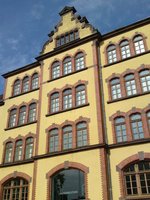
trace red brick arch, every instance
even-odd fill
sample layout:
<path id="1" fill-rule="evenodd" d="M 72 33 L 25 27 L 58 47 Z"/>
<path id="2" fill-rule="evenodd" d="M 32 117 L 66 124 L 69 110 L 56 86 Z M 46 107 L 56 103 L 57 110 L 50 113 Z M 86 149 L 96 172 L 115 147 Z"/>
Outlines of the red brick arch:
<path id="1" fill-rule="evenodd" d="M 116 171 L 120 172 L 119 173 L 119 177 L 120 189 L 120 195 L 121 195 L 120 199 L 125 199 L 123 198 L 125 195 L 125 184 L 123 178 L 123 169 L 128 165 L 131 163 L 142 160 L 150 160 L 150 153 L 141 151 L 142 152 L 138 152 L 138 153 L 133 155 L 129 157 L 128 157 L 119 163 L 116 167 Z"/>
<path id="2" fill-rule="evenodd" d="M 65 162 L 60 164 L 53 168 L 46 174 L 47 184 L 47 199 L 45 200 L 51 200 L 51 178 L 55 173 L 61 171 L 59 170 L 70 169 L 78 169 L 82 171 L 83 173 L 84 171 L 85 179 L 84 177 L 85 181 L 85 188 L 86 200 L 90 200 L 88 198 L 88 179 L 87 175 L 89 172 L 89 168 L 84 165 L 80 163 L 74 162 L 65 161 Z"/>
<path id="3" fill-rule="evenodd" d="M 3 178 L 0 182 L 0 199 L 2 199 L 2 189 L 3 185 L 7 180 L 18 177 L 23 178 L 29 182 L 27 183 L 31 183 L 31 177 L 28 175 L 22 172 L 14 171 L 13 173 L 9 174 Z"/>

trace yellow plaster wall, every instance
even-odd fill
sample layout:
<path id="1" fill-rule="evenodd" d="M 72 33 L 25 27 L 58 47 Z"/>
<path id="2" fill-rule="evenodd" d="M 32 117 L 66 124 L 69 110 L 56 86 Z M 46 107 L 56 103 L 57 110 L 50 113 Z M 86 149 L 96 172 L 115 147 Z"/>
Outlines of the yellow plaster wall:
<path id="1" fill-rule="evenodd" d="M 105 50 L 107 46 L 108 46 L 110 42 L 116 44 L 120 44 L 118 43 L 122 41 L 120 40 L 127 39 L 133 39 L 133 38 L 137 33 L 141 34 L 140 33 L 144 34 L 145 37 L 146 35 L 146 41 L 148 49 L 150 49 L 150 26 L 149 24 L 141 27 L 139 27 L 130 31 L 128 31 L 118 35 L 105 40 L 101 43 L 101 61 L 102 65 L 108 64 L 105 61 Z"/>
<path id="2" fill-rule="evenodd" d="M 37 167 L 39 173 L 37 173 L 37 179 L 36 196 L 36 200 L 46 199 L 47 195 L 47 184 L 46 173 L 47 173 L 52 169 L 58 165 L 64 163 L 65 161 L 74 162 L 80 163 L 88 167 L 89 167 L 88 180 L 88 189 L 89 199 L 91 200 L 95 200 L 102 199 L 102 185 L 101 174 L 100 157 L 99 150 L 90 150 L 92 151 L 81 152 L 74 154 L 63 155 L 58 157 L 52 157 L 48 159 L 43 159 L 38 161 L 38 169 Z"/>
<path id="3" fill-rule="evenodd" d="M 39 66 L 37 67 L 36 67 L 32 69 L 28 70 L 24 72 L 22 72 L 18 74 L 11 76 L 7 78 L 7 84 L 5 97 L 6 99 L 10 97 L 11 97 L 12 93 L 12 87 L 15 80 L 19 78 L 20 79 L 22 79 L 26 76 L 31 76 L 34 74 L 32 73 L 38 72 L 40 75 L 40 66 Z"/>
<path id="4" fill-rule="evenodd" d="M 60 60 L 67 54 L 63 53 L 62 53 L 56 57 L 53 57 L 48 59 L 44 61 L 43 74 L 43 81 L 44 83 L 42 87 L 42 105 L 41 112 L 40 133 L 40 141 L 42 141 L 39 145 L 39 154 L 41 154 L 45 153 L 46 137 L 45 129 L 46 130 L 53 123 L 60 125 L 66 120 L 73 121 L 77 120 L 80 116 L 85 117 L 90 119 L 89 128 L 90 145 L 98 143 L 97 116 L 96 100 L 95 85 L 94 69 L 93 62 L 92 44 L 90 41 L 90 43 L 80 46 L 80 50 L 85 50 L 86 54 L 85 58 L 86 60 L 86 65 L 87 69 L 81 72 L 76 73 L 47 83 L 47 80 L 49 80 L 49 68 L 50 64 L 54 61 L 54 59 L 58 57 Z M 87 96 L 88 102 L 90 105 L 82 108 L 76 109 L 62 113 L 61 113 L 47 117 L 44 116 L 48 113 L 48 96 L 47 98 L 48 93 L 52 91 L 55 88 L 59 89 L 63 88 L 66 84 L 71 85 L 72 85 L 76 84 L 79 80 L 88 81 L 87 90 Z M 78 48 L 74 48 L 67 52 L 70 55 L 74 55 Z"/>
<path id="5" fill-rule="evenodd" d="M 115 102 L 109 104 L 107 103 L 109 100 L 108 93 L 109 95 L 108 87 L 108 83 L 107 85 L 106 79 L 114 73 L 121 74 L 127 70 L 128 69 L 136 69 L 141 66 L 140 65 L 144 63 L 146 65 L 150 64 L 149 59 L 149 55 L 148 54 L 126 61 L 110 66 L 103 69 L 102 74 L 103 78 L 104 94 L 105 113 L 107 126 L 108 141 L 109 143 L 113 143 L 112 132 L 112 125 L 109 119 L 109 117 L 116 113 L 117 111 L 126 112 L 127 112 L 132 109 L 132 107 L 140 108 L 144 108 L 149 105 L 149 100 L 150 94 L 145 96 L 145 95 L 129 99 L 121 101 Z"/>

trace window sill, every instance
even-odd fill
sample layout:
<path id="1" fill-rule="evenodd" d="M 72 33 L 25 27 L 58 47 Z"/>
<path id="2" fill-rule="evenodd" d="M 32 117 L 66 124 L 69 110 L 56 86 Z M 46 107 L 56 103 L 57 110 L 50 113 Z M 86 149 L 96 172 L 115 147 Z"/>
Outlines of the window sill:
<path id="1" fill-rule="evenodd" d="M 39 86 L 38 88 L 32 90 L 22 93 L 19 94 L 14 96 L 9 97 L 9 99 L 16 98 L 16 97 L 24 95 L 35 91 L 39 90 Z"/>
<path id="2" fill-rule="evenodd" d="M 86 104 L 84 104 L 79 106 L 73 107 L 65 110 L 57 111 L 59 112 L 50 113 L 44 116 L 46 116 L 46 117 L 58 114 L 69 111 L 80 108 L 85 107 L 91 105 L 88 103 Z"/>
<path id="3" fill-rule="evenodd" d="M 0 167 L 0 168 L 5 167 L 13 166 L 18 165 L 24 164 L 31 163 L 34 161 L 33 158 L 31 158 L 29 159 L 17 161 L 6 163 L 1 164 Z"/>
<path id="4" fill-rule="evenodd" d="M 130 96 L 128 96 L 116 99 L 115 100 L 107 101 L 107 105 L 108 104 L 116 102 L 125 100 L 130 99 L 136 97 L 142 96 L 145 95 L 150 94 L 150 91 L 147 92 L 138 94 L 137 94 Z"/>
<path id="5" fill-rule="evenodd" d="M 149 200 L 150 199 L 150 195 L 148 194 L 149 195 L 144 195 L 134 196 L 130 196 L 122 198 L 120 199 L 125 200 L 141 200 L 148 199 Z"/>
<path id="6" fill-rule="evenodd" d="M 85 68 L 75 71 L 65 75 L 52 79 L 47 81 L 47 82 L 51 82 L 65 77 L 75 74 L 88 69 L 86 66 Z"/>
<path id="7" fill-rule="evenodd" d="M 150 142 L 150 138 L 143 138 L 145 139 L 141 139 L 129 141 L 117 143 L 108 145 L 108 148 L 111 149 L 122 147 L 135 145 L 149 143 Z"/>
<path id="8" fill-rule="evenodd" d="M 103 67 L 107 67 L 120 63 L 131 59 L 134 58 L 144 55 L 150 53 L 150 50 L 147 51 L 140 54 L 137 54 L 133 56 L 120 60 L 115 62 L 104 65 Z"/>
<path id="9" fill-rule="evenodd" d="M 36 123 L 37 123 L 37 120 L 35 121 L 24 124 L 12 127 L 7 127 L 9 128 L 4 129 L 5 131 L 13 129 L 18 128 L 29 125 Z"/>

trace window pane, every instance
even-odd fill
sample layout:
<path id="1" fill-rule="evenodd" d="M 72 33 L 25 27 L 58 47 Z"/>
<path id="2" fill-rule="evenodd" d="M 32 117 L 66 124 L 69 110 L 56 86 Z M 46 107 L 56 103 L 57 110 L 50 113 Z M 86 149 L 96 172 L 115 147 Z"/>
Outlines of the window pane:
<path id="1" fill-rule="evenodd" d="M 13 93 L 14 96 L 20 94 L 21 90 L 20 86 L 21 88 L 21 85 L 20 80 L 16 80 L 14 84 Z"/>
<path id="2" fill-rule="evenodd" d="M 76 70 L 79 70 L 84 68 L 84 55 L 81 51 L 81 53 L 79 53 L 76 55 L 75 62 Z"/>
<path id="3" fill-rule="evenodd" d="M 52 66 L 52 79 L 54 79 L 60 76 L 60 63 L 59 62 L 55 62 Z"/>
<path id="4" fill-rule="evenodd" d="M 22 92 L 26 92 L 29 91 L 29 77 L 25 77 L 23 80 L 23 83 Z"/>
<path id="5" fill-rule="evenodd" d="M 3 187 L 3 192 L 2 190 L 3 194 L 3 198 L 2 200 L 28 200 L 28 182 L 23 179 L 19 178 L 16 178 L 6 182 Z"/>
<path id="6" fill-rule="evenodd" d="M 36 103 L 32 103 L 31 105 L 30 103 L 29 110 L 29 115 L 28 122 L 32 122 L 36 120 Z"/>
<path id="7" fill-rule="evenodd" d="M 39 78 L 37 73 L 35 73 L 32 77 L 31 89 L 35 89 L 39 87 L 38 86 Z"/>
<path id="8" fill-rule="evenodd" d="M 71 58 L 69 57 L 65 59 L 63 63 L 63 73 L 64 75 L 68 74 L 72 72 L 72 65 Z"/>
<path id="9" fill-rule="evenodd" d="M 27 138 L 26 141 L 26 148 L 25 155 L 25 159 L 28 159 L 32 157 L 33 153 L 33 138 L 31 137 L 32 138 Z"/>
<path id="10" fill-rule="evenodd" d="M 26 120 L 26 106 L 24 106 L 20 108 L 19 113 L 19 120 L 18 124 L 20 125 L 25 124 Z"/>
<path id="11" fill-rule="evenodd" d="M 52 177 L 52 200 L 56 200 L 60 199 L 63 200 L 71 200 L 82 199 L 86 199 L 85 194 L 85 190 L 84 185 L 85 187 L 84 178 L 84 174 L 82 171 L 74 169 L 70 169 L 68 170 L 64 170 L 58 173 Z"/>

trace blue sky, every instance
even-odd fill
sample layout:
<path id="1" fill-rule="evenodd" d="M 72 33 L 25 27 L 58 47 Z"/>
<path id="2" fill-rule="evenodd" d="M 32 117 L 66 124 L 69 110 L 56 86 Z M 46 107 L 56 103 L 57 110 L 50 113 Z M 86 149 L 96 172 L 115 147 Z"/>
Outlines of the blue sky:
<path id="1" fill-rule="evenodd" d="M 150 9 L 150 0 L 24 0 L 26 1 L 20 0 L 0 0 L 0 75 L 7 72 L 31 63 L 35 61 L 34 57 L 38 56 L 43 44 L 48 40 L 47 34 L 53 30 L 55 25 L 59 22 L 60 18 L 59 13 L 66 5 L 76 7 L 77 13 L 82 16 L 86 16 L 90 23 L 96 28 L 103 34 L 126 25 L 130 24 L 142 19 L 149 17 Z M 0 93 L 3 93 L 4 83 L 4 79 L 0 76 Z"/>

